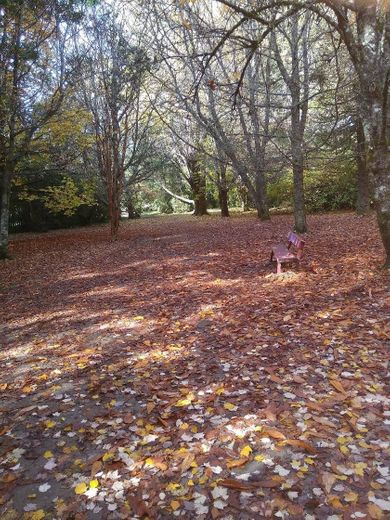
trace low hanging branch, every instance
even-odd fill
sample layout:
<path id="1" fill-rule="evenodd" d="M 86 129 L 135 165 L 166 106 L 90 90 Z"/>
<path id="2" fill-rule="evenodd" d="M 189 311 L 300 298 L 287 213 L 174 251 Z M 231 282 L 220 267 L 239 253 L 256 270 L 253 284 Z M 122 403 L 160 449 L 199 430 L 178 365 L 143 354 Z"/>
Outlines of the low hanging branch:
<path id="1" fill-rule="evenodd" d="M 167 193 L 176 199 L 181 201 L 185 203 L 193 206 L 195 205 L 194 200 L 188 199 L 172 192 L 166 187 L 163 185 L 161 185 L 162 189 Z"/>

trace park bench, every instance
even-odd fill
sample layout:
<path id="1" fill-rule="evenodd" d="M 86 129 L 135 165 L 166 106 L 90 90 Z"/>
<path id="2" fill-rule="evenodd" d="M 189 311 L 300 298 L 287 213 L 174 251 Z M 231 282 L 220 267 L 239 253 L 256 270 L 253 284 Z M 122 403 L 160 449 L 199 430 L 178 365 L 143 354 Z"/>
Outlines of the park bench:
<path id="1" fill-rule="evenodd" d="M 288 245 L 280 244 L 272 248 L 271 257 L 271 262 L 276 260 L 277 264 L 277 274 L 280 274 L 282 271 L 282 263 L 295 262 L 300 262 L 303 252 L 305 242 L 298 235 L 293 232 L 290 232 L 287 237 Z"/>

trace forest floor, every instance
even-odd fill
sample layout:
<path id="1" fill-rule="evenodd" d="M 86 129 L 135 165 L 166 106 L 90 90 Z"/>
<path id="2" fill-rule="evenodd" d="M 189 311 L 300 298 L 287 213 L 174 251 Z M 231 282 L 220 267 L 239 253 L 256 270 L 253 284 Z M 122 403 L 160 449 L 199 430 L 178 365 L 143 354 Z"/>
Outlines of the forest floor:
<path id="1" fill-rule="evenodd" d="M 10 247 L 14 258 L 0 265 L 1 372 L 0 387 L 0 519 L 171 519 L 175 518 L 224 519 L 389 519 L 390 502 L 385 489 L 389 479 L 389 444 L 386 440 L 390 417 L 385 381 L 390 334 L 389 279 L 379 268 L 384 256 L 374 217 L 359 218 L 351 213 L 310 216 L 304 262 L 279 276 L 268 262 L 271 246 L 285 237 L 291 226 L 291 216 L 279 216 L 264 224 L 251 216 L 232 218 L 156 217 L 123 223 L 117 243 L 108 242 L 106 226 L 14 236 Z"/>

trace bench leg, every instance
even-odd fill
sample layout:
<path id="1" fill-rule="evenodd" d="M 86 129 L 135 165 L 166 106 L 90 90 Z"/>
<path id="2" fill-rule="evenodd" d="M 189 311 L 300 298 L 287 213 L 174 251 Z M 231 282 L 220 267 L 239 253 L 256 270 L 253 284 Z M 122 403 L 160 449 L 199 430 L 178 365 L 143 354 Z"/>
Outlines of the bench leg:
<path id="1" fill-rule="evenodd" d="M 274 254 L 273 251 L 271 251 L 270 262 L 274 261 L 273 260 L 273 258 Z"/>
<path id="2" fill-rule="evenodd" d="M 281 262 L 277 260 L 277 274 L 281 274 L 282 273 Z"/>

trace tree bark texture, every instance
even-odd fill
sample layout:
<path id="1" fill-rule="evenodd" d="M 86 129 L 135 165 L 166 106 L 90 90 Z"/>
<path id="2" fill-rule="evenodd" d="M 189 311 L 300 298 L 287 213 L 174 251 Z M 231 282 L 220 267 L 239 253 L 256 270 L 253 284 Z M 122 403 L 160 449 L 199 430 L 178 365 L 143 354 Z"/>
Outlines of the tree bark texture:
<path id="1" fill-rule="evenodd" d="M 357 116 L 356 121 L 356 187 L 357 191 L 356 206 L 356 211 L 358 215 L 365 215 L 369 212 L 370 206 L 370 190 L 369 175 L 367 161 L 367 152 L 363 126 L 361 118 Z"/>
<path id="2" fill-rule="evenodd" d="M 9 212 L 10 190 L 10 181 L 7 174 L 3 171 L 1 175 L 0 196 L 0 260 L 3 259 L 9 258 L 8 247 L 9 225 Z"/>
<path id="3" fill-rule="evenodd" d="M 196 153 L 192 157 L 187 159 L 187 166 L 190 173 L 190 177 L 189 182 L 193 193 L 194 207 L 194 216 L 203 216 L 208 214 L 207 210 L 206 187 L 206 177 L 202 170 L 202 166 L 200 161 Z"/>

